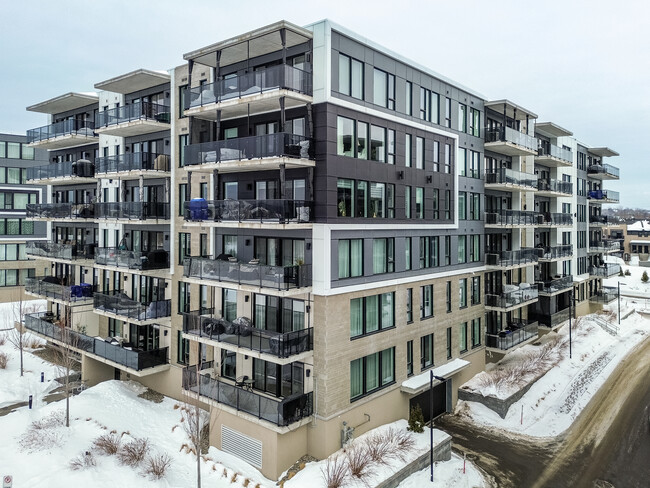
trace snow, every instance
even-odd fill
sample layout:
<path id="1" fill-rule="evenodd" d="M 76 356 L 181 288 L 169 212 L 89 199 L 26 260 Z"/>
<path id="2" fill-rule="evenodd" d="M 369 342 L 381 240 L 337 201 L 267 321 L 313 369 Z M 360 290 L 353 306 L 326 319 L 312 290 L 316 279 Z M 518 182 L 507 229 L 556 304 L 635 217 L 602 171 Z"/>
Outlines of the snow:
<path id="1" fill-rule="evenodd" d="M 627 225 L 627 231 L 641 231 L 650 229 L 650 223 L 646 220 L 644 221 L 637 221 L 632 224 Z"/>
<path id="2" fill-rule="evenodd" d="M 441 366 L 412 377 L 406 380 L 402 383 L 402 387 L 409 390 L 418 390 L 429 385 L 430 381 L 430 373 L 433 372 L 433 375 L 444 378 L 461 370 L 470 364 L 470 362 L 459 358 L 457 358 Z"/>

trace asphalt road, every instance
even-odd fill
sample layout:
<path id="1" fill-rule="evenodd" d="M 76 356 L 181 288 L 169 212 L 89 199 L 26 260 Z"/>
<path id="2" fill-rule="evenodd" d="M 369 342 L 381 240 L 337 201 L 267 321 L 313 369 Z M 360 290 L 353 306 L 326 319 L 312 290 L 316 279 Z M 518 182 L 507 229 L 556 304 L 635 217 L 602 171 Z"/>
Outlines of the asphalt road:
<path id="1" fill-rule="evenodd" d="M 616 369 L 567 431 L 551 441 L 512 434 L 504 435 L 500 430 L 478 427 L 457 416 L 444 416 L 436 421 L 436 426 L 452 434 L 454 448 L 468 457 L 491 478 L 493 485 L 506 488 L 587 487 L 646 488 L 650 486 L 650 338 L 636 347 Z"/>

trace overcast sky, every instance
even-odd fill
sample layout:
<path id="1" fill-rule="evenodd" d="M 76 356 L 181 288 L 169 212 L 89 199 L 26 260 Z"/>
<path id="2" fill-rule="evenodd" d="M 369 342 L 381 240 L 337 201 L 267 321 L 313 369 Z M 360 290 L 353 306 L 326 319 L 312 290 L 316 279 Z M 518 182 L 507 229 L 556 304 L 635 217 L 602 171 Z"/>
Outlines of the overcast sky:
<path id="1" fill-rule="evenodd" d="M 622 206 L 650 208 L 650 187 L 643 145 L 650 134 L 650 3 L 646 0 L 545 0 L 536 2 L 523 0 L 329 1 L 121 0 L 3 0 L 0 39 L 0 131 L 25 134 L 26 130 L 47 124 L 46 115 L 26 112 L 24 107 L 72 91 L 92 91 L 95 83 L 138 68 L 165 69 L 182 64 L 184 53 L 282 19 L 301 25 L 327 18 L 483 94 L 489 99 L 507 98 L 539 115 L 538 121 L 552 121 L 573 132 L 580 141 L 591 146 L 608 146 L 622 155 L 608 161 L 621 169 L 621 182 L 606 182 L 606 187 L 620 191 Z"/>

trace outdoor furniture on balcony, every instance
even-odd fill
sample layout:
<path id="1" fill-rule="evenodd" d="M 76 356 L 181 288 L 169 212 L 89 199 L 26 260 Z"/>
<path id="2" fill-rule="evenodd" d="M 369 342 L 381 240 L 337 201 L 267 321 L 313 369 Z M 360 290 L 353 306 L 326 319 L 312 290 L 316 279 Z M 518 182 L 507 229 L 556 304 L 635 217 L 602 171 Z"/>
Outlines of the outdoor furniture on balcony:
<path id="1" fill-rule="evenodd" d="M 42 297 L 68 302 L 84 302 L 92 299 L 96 289 L 96 286 L 86 283 L 82 283 L 78 285 L 67 285 L 67 277 L 62 277 L 49 276 L 45 277 L 29 277 L 25 279 L 25 292 Z"/>
<path id="2" fill-rule="evenodd" d="M 131 251 L 118 248 L 112 247 L 110 248 L 97 248 L 96 252 L 95 263 L 99 265 L 113 266 L 130 269 L 143 270 L 151 270 L 169 268 L 169 252 L 165 250 L 161 249 L 142 252 L 143 251 Z"/>
<path id="3" fill-rule="evenodd" d="M 619 168 L 609 164 L 593 164 L 588 166 L 587 170 L 588 176 L 592 178 L 603 179 L 619 179 L 620 175 L 620 172 Z"/>
<path id="4" fill-rule="evenodd" d="M 105 291 L 100 293 L 98 292 L 94 294 L 94 307 L 96 311 L 108 313 L 124 317 L 132 320 L 145 321 L 167 317 L 171 316 L 171 300 L 167 299 L 144 302 L 135 301 L 121 291 Z"/>
<path id="5" fill-rule="evenodd" d="M 526 265 L 537 263 L 542 250 L 538 248 L 524 248 L 524 249 L 505 251 L 498 251 L 494 252 L 490 250 L 485 250 L 486 265 L 490 266 L 509 267 Z"/>
<path id="6" fill-rule="evenodd" d="M 27 181 L 39 180 L 64 179 L 70 179 L 87 178 L 89 181 L 94 179 L 95 171 L 95 166 L 93 162 L 83 159 L 75 161 L 68 161 L 27 168 Z"/>
<path id="7" fill-rule="evenodd" d="M 508 323 L 505 329 L 494 334 L 490 333 L 486 333 L 486 346 L 489 348 L 495 348 L 501 350 L 507 350 L 530 339 L 538 337 L 538 322 L 525 319 L 520 319 L 516 321 Z"/>
<path id="8" fill-rule="evenodd" d="M 96 244 L 90 244 L 78 245 L 74 243 L 59 243 L 48 241 L 28 241 L 26 244 L 26 254 L 38 257 L 54 258 L 64 260 L 87 259 L 93 259 L 95 255 Z"/>
<path id="9" fill-rule="evenodd" d="M 549 261 L 557 259 L 567 258 L 573 255 L 573 245 L 557 245 L 559 246 L 547 247 L 540 247 L 541 253 L 539 259 L 541 261 Z"/>
<path id="10" fill-rule="evenodd" d="M 554 193 L 558 193 L 562 194 L 571 195 L 573 190 L 573 186 L 571 182 L 564 181 L 552 179 L 539 179 L 537 187 L 539 192 Z"/>
<path id="11" fill-rule="evenodd" d="M 593 203 L 618 203 L 620 200 L 620 193 L 612 190 L 590 190 L 588 193 L 588 199 L 593 201 Z"/>
<path id="12" fill-rule="evenodd" d="M 185 203 L 184 210 L 185 221 L 235 221 L 239 222 L 250 221 L 257 221 L 265 223 L 288 223 L 293 222 L 297 223 L 310 222 L 313 215 L 313 202 L 301 200 L 282 200 L 278 199 L 262 200 L 224 200 L 210 201 L 203 199 L 197 198 Z"/>
<path id="13" fill-rule="evenodd" d="M 559 275 L 550 279 L 544 280 L 537 283 L 540 293 L 548 294 L 552 294 L 571 289 L 573 285 L 573 276 L 569 275 L 559 276 Z"/>
<path id="14" fill-rule="evenodd" d="M 96 174 L 117 173 L 124 173 L 134 171 L 143 171 L 166 172 L 170 172 L 170 156 L 165 154 L 134 152 L 136 153 L 127 153 L 113 156 L 101 157 L 96 159 Z"/>
<path id="15" fill-rule="evenodd" d="M 496 226 L 518 226 L 537 225 L 542 219 L 542 215 L 538 212 L 513 210 L 498 210 L 496 211 L 486 211 L 485 216 L 485 225 Z"/>
<path id="16" fill-rule="evenodd" d="M 62 203 L 45 203 L 41 204 L 27 204 L 26 209 L 26 214 L 27 218 L 62 219 L 93 219 L 95 216 L 95 204 L 90 203 L 86 204 Z"/>
<path id="17" fill-rule="evenodd" d="M 506 168 L 501 168 L 491 171 L 486 171 L 485 176 L 485 187 L 492 186 L 505 189 L 512 188 L 518 188 L 525 190 L 537 189 L 538 185 L 538 181 L 536 175 L 522 172 Z"/>
<path id="18" fill-rule="evenodd" d="M 486 293 L 486 307 L 489 307 L 501 309 L 509 309 L 537 299 L 538 297 L 538 288 L 534 285 L 527 283 L 522 283 L 518 284 L 503 284 L 503 292 L 499 295 Z"/>
<path id="19" fill-rule="evenodd" d="M 589 266 L 589 275 L 604 278 L 608 278 L 619 274 L 621 270 L 621 266 L 616 263 L 606 263 L 599 266 Z"/>
<path id="20" fill-rule="evenodd" d="M 541 220 L 538 224 L 539 227 L 569 226 L 573 224 L 573 218 L 571 214 L 559 213 L 555 213 L 545 212 L 540 215 L 542 216 Z"/>
<path id="21" fill-rule="evenodd" d="M 27 131 L 27 139 L 28 143 L 35 143 L 63 136 L 67 136 L 96 137 L 94 130 L 95 126 L 93 122 L 85 120 L 69 119 L 52 124 Z"/>

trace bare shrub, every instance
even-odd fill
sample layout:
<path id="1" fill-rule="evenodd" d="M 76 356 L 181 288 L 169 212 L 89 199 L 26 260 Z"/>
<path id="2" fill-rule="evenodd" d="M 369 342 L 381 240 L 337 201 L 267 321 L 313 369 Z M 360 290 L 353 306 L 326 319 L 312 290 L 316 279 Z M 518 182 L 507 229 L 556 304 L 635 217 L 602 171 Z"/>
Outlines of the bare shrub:
<path id="1" fill-rule="evenodd" d="M 86 452 L 72 459 L 69 464 L 70 469 L 76 471 L 96 466 L 96 461 L 92 452 L 87 450 Z"/>
<path id="2" fill-rule="evenodd" d="M 249 478 L 245 478 L 242 484 L 243 488 L 247 488 L 248 487 L 250 483 L 250 479 Z"/>
<path id="3" fill-rule="evenodd" d="M 27 349 L 31 349 L 32 350 L 41 348 L 43 345 L 41 341 L 37 338 L 32 337 L 25 339 L 24 347 Z"/>
<path id="4" fill-rule="evenodd" d="M 19 439 L 19 447 L 21 451 L 32 453 L 33 452 L 42 451 L 62 446 L 63 436 L 59 429 L 64 425 L 65 419 L 65 413 L 62 411 L 56 411 L 38 420 L 32 422 L 24 434 Z"/>
<path id="5" fill-rule="evenodd" d="M 345 461 L 342 456 L 332 457 L 334 456 L 328 458 L 324 468 L 321 468 L 321 472 L 326 484 L 327 488 L 339 488 L 345 485 L 346 482 L 350 475 L 350 469 L 348 465 Z"/>
<path id="6" fill-rule="evenodd" d="M 398 449 L 407 451 L 412 449 L 415 444 L 415 440 L 412 434 L 406 431 L 395 429 L 395 432 L 393 436 L 393 441 L 398 448 Z M 393 429 L 389 429 L 389 433 L 390 431 Z"/>
<path id="7" fill-rule="evenodd" d="M 387 464 L 391 458 L 394 458 L 396 454 L 396 447 L 386 433 L 375 433 L 366 438 L 366 448 L 371 460 L 375 463 L 380 464 Z"/>
<path id="8" fill-rule="evenodd" d="M 359 444 L 354 446 L 346 452 L 346 456 L 350 474 L 353 477 L 362 481 L 372 474 L 372 459 L 366 445 L 364 444 Z"/>
<path id="9" fill-rule="evenodd" d="M 230 480 L 231 484 L 236 482 L 239 474 L 240 473 L 234 472 Z"/>
<path id="10" fill-rule="evenodd" d="M 163 478 L 171 464 L 171 458 L 165 453 L 160 454 L 152 455 L 146 457 L 144 473 L 154 480 L 158 480 Z"/>
<path id="11" fill-rule="evenodd" d="M 8 354 L 4 352 L 0 352 L 0 369 L 6 369 L 8 362 L 9 358 Z"/>
<path id="12" fill-rule="evenodd" d="M 143 462 L 150 449 L 149 441 L 145 438 L 134 438 L 134 440 L 122 445 L 117 454 L 118 459 L 121 464 L 132 467 L 137 467 Z"/>
<path id="13" fill-rule="evenodd" d="M 5 345 L 6 343 L 7 338 L 5 334 L 0 334 L 0 346 Z"/>
<path id="14" fill-rule="evenodd" d="M 118 453 L 120 449 L 121 445 L 121 438 L 113 433 L 110 434 L 105 434 L 94 440 L 93 447 L 102 454 L 109 455 L 114 455 Z"/>
<path id="15" fill-rule="evenodd" d="M 61 410 L 53 412 L 46 416 L 40 419 L 33 421 L 29 428 L 36 430 L 50 429 L 58 427 L 64 425 L 65 419 L 65 412 Z"/>

